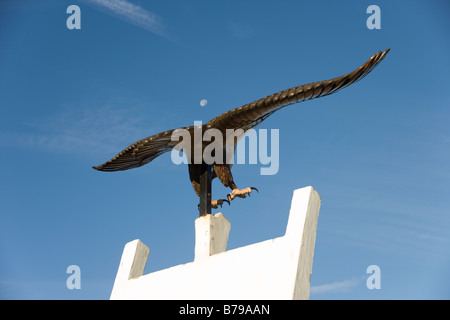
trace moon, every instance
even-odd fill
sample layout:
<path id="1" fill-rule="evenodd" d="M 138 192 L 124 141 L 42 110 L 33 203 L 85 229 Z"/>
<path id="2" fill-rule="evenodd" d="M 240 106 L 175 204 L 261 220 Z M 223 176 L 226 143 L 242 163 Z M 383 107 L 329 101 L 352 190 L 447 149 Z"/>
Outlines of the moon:
<path id="1" fill-rule="evenodd" d="M 202 99 L 200 102 L 200 106 L 202 107 L 207 106 L 205 105 L 209 102 L 205 99 Z"/>

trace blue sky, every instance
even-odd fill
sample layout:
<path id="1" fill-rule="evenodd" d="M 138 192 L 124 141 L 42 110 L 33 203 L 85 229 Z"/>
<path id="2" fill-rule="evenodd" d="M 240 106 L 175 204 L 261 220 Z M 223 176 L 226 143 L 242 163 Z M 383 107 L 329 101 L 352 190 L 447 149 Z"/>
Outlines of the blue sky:
<path id="1" fill-rule="evenodd" d="M 268 118 L 259 128 L 280 130 L 280 166 L 277 175 L 260 176 L 261 164 L 234 165 L 233 172 L 238 187 L 256 186 L 261 192 L 248 199 L 238 199 L 222 210 L 232 225 L 228 248 L 235 248 L 284 235 L 292 194 L 296 188 L 312 185 L 322 197 L 311 285 L 311 299 L 450 299 L 450 128 L 450 98 L 448 93 L 450 10 L 448 1 L 161 1 L 34 1 L 2 0 L 0 6 L 0 299 L 108 299 L 125 243 L 138 238 L 151 248 L 146 273 L 193 261 L 194 227 L 198 200 L 190 184 L 186 165 L 175 166 L 167 153 L 145 167 L 118 173 L 97 172 L 90 167 L 102 163 L 136 140 L 173 128 L 192 125 L 195 120 L 207 121 L 228 110 L 292 86 L 336 77 L 353 70 L 377 51 L 392 48 L 388 56 L 368 77 L 335 95 L 291 106 Z M 73 3 L 81 8 L 81 30 L 68 30 L 66 8 Z M 66 284 L 68 265 L 78 265 L 81 270 L 81 290 L 68 290 Z M 366 7 L 374 4 L 381 8 L 381 30 L 368 30 Z M 381 290 L 368 290 L 366 267 L 377 264 L 381 271 Z M 229 191 L 215 180 L 212 198 L 223 198 Z M 209 102 L 200 107 L 202 98 Z"/>

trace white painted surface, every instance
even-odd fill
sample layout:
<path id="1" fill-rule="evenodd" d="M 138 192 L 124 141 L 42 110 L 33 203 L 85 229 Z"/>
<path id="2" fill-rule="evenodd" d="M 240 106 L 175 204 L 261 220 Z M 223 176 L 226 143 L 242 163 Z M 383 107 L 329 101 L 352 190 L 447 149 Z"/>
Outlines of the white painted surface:
<path id="1" fill-rule="evenodd" d="M 144 275 L 143 274 L 142 258 L 148 256 L 148 248 L 138 240 L 128 243 L 125 247 L 110 299 L 250 299 L 309 299 L 310 282 L 320 202 L 320 195 L 311 187 L 305 187 L 294 191 L 286 232 L 284 236 L 224 252 L 229 232 L 229 223 L 221 213 L 214 216 L 201 217 L 196 220 L 196 238 L 195 261 Z"/>
<path id="2" fill-rule="evenodd" d="M 138 278 L 143 274 L 147 260 L 149 252 L 149 248 L 143 244 L 140 240 L 137 239 L 126 244 L 123 252 L 118 271 L 116 276 L 114 285 L 113 289 L 113 293 L 118 290 L 125 286 L 127 286 L 128 280 Z"/>
<path id="3" fill-rule="evenodd" d="M 204 216 L 200 217 L 195 220 L 195 257 L 194 261 L 198 261 L 200 259 L 207 258 L 212 255 L 223 252 L 226 250 L 231 224 L 223 215 L 221 212 L 214 215 L 208 214 Z"/>

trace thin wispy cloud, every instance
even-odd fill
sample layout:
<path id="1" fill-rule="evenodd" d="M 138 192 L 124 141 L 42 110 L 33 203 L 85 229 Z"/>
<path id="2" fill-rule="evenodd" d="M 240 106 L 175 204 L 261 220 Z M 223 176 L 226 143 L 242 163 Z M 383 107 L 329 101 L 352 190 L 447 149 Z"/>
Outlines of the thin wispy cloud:
<path id="1" fill-rule="evenodd" d="M 234 21 L 230 21 L 228 24 L 228 28 L 232 36 L 238 39 L 242 40 L 246 40 L 250 38 L 256 34 L 255 29 L 252 27 L 239 22 Z"/>
<path id="2" fill-rule="evenodd" d="M 161 36 L 167 37 L 166 27 L 162 21 L 162 18 L 156 14 L 145 9 L 140 6 L 125 0 L 81 0 L 84 2 L 106 13 L 121 19 L 127 22 Z"/>
<path id="3" fill-rule="evenodd" d="M 361 285 L 365 278 L 363 277 L 357 277 L 347 280 L 334 282 L 327 284 L 315 286 L 312 286 L 310 290 L 311 294 L 322 294 L 329 293 L 344 292 L 348 292 L 360 285 Z"/>
<path id="4" fill-rule="evenodd" d="M 21 131 L 0 133 L 0 144 L 8 146 L 21 146 L 27 148 L 35 148 L 42 151 L 75 155 L 96 156 L 101 155 L 105 157 L 113 155 L 133 142 L 152 133 L 157 133 L 160 129 L 138 117 L 132 117 L 135 112 L 114 106 L 105 106 L 97 108 L 87 107 L 79 108 L 63 109 L 59 113 L 28 120 L 24 123 Z"/>
<path id="5" fill-rule="evenodd" d="M 402 199 L 385 197 L 384 199 L 371 195 L 365 196 L 357 190 L 351 188 L 347 191 L 353 195 L 352 202 L 339 208 L 348 212 L 346 217 L 334 216 L 329 219 L 330 224 L 328 232 L 333 242 L 337 239 L 346 245 L 398 255 L 399 254 L 411 256 L 432 257 L 439 257 L 447 254 L 450 241 L 448 230 L 450 219 L 446 212 L 445 205 L 435 202 L 416 203 Z"/>

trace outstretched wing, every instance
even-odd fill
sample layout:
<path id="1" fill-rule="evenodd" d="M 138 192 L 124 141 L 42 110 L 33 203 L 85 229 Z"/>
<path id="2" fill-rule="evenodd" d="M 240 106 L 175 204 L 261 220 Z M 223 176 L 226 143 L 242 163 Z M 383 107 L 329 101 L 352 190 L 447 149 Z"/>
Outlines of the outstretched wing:
<path id="1" fill-rule="evenodd" d="M 354 71 L 345 75 L 329 80 L 302 85 L 273 94 L 261 99 L 224 113 L 208 122 L 205 129 L 211 128 L 215 128 L 225 133 L 227 129 L 243 129 L 244 132 L 256 126 L 276 111 L 288 105 L 332 94 L 356 82 L 364 77 L 373 70 L 376 65 L 384 59 L 389 50 L 388 48 L 386 51 L 375 54 L 364 64 Z M 119 153 L 112 159 L 101 165 L 92 168 L 102 171 L 119 171 L 139 167 L 148 163 L 160 155 L 171 150 L 179 143 L 176 139 L 173 142 L 171 138 L 173 132 L 178 129 L 175 129 L 157 134 L 138 141 L 128 147 Z M 180 129 L 193 130 L 193 126 Z"/>
<path id="2" fill-rule="evenodd" d="M 241 128 L 244 132 L 251 128 L 255 127 L 276 111 L 291 104 L 329 95 L 334 93 L 362 79 L 374 69 L 384 58 L 390 49 L 375 54 L 364 64 L 352 72 L 336 78 L 328 80 L 316 82 L 291 88 L 274 94 L 229 111 L 213 119 L 206 124 L 206 128 L 217 128 L 223 132 L 227 129 L 237 129 Z"/>
<path id="3" fill-rule="evenodd" d="M 173 142 L 171 138 L 173 132 L 177 129 L 173 129 L 139 140 L 120 152 L 114 157 L 103 164 L 92 167 L 95 169 L 101 171 L 117 171 L 126 170 L 139 167 L 148 163 L 155 159 L 157 157 L 164 153 L 172 150 L 179 142 L 175 140 Z M 193 126 L 180 129 L 192 130 L 193 130 Z"/>

